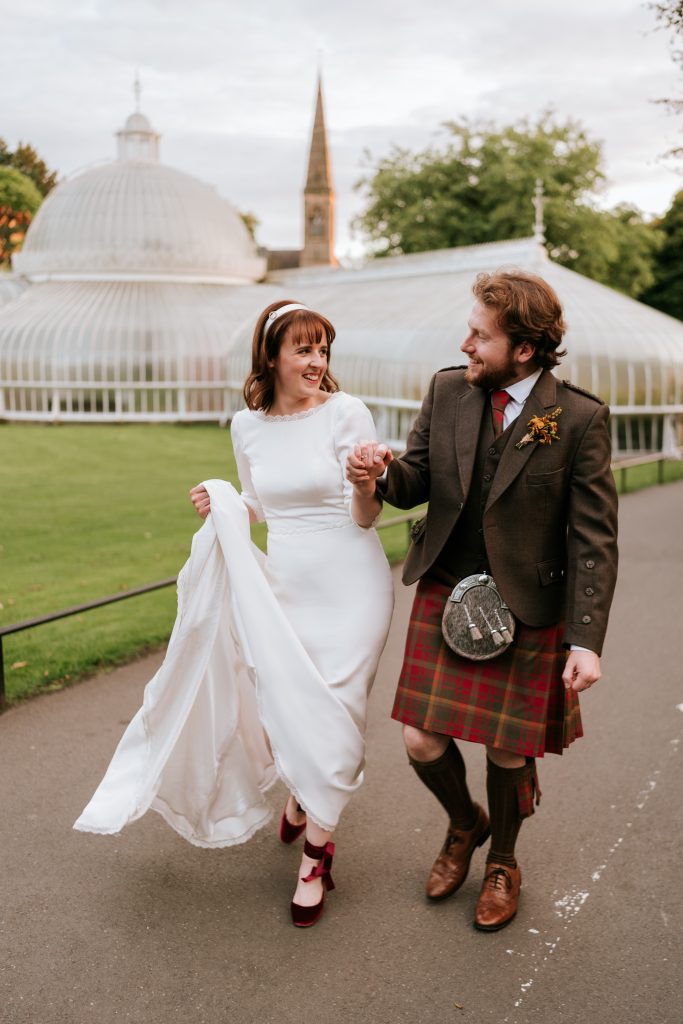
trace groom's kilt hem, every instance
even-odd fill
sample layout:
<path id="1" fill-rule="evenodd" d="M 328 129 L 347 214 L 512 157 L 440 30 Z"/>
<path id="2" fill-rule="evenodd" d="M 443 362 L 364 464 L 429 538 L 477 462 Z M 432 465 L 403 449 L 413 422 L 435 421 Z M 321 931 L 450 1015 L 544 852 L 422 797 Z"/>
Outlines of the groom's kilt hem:
<path id="1" fill-rule="evenodd" d="M 442 639 L 441 624 L 444 604 L 452 588 L 426 576 L 418 584 L 411 614 L 403 663 L 392 713 L 393 718 L 407 725 L 531 757 L 542 757 L 546 752 L 559 754 L 577 738 L 583 735 L 578 697 L 573 690 L 565 690 L 562 679 L 567 653 L 562 644 L 562 624 L 538 628 L 517 623 L 514 644 L 498 658 L 477 662 L 457 656 Z"/>

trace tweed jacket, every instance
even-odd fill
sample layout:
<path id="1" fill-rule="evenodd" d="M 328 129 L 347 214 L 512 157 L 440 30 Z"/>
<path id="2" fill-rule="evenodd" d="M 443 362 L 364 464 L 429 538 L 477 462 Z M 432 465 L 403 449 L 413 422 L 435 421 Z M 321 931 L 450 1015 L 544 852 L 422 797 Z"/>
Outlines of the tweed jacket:
<path id="1" fill-rule="evenodd" d="M 500 459 L 484 508 L 482 524 L 490 571 L 511 611 L 522 623 L 542 627 L 564 620 L 564 641 L 601 653 L 617 572 L 617 496 L 610 464 L 611 447 L 607 426 L 609 409 L 602 401 L 543 370 L 519 416 L 510 427 L 511 436 Z M 463 367 L 437 371 L 410 433 L 405 454 L 391 462 L 378 490 L 390 504 L 405 510 L 428 500 L 428 513 L 413 532 L 413 541 L 404 565 L 403 580 L 408 585 L 424 575 L 436 561 L 463 510 L 472 479 L 482 415 L 490 413 L 486 391 L 465 382 Z M 525 435 L 530 417 L 546 415 L 558 406 L 563 410 L 557 420 L 559 438 L 548 445 L 532 441 L 520 449 L 515 444 Z"/>

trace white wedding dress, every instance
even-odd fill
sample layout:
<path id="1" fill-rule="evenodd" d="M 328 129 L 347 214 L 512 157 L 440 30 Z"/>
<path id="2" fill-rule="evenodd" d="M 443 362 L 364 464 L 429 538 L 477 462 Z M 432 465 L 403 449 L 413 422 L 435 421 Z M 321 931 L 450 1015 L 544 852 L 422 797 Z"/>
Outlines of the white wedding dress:
<path id="1" fill-rule="evenodd" d="M 376 530 L 359 528 L 350 517 L 351 488 L 345 478 L 345 458 L 357 441 L 376 437 L 371 414 L 360 401 L 339 391 L 311 410 L 283 418 L 243 409 L 233 419 L 231 433 L 243 492 L 240 498 L 230 484 L 207 480 L 212 512 L 193 540 L 192 553 L 178 580 L 178 615 L 163 664 L 146 688 L 143 705 L 127 729 L 99 787 L 74 828 L 111 835 L 152 808 L 160 812 L 171 826 L 195 845 L 217 847 L 245 841 L 272 816 L 263 795 L 279 774 L 313 820 L 326 830 L 333 830 L 348 799 L 363 781 L 367 698 L 388 631 L 393 605 L 392 578 Z M 245 505 L 268 524 L 268 551 L 266 560 L 251 542 Z"/>

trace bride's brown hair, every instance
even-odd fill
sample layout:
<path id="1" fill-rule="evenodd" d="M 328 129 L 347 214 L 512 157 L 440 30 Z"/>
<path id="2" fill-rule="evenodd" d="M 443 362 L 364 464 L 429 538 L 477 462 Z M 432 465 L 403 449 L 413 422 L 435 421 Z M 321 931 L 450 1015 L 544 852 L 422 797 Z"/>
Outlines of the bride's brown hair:
<path id="1" fill-rule="evenodd" d="M 288 311 L 272 321 L 266 332 L 265 326 L 271 313 L 296 300 L 282 299 L 267 306 L 257 320 L 252 341 L 252 367 L 243 387 L 244 399 L 248 409 L 268 411 L 274 402 L 275 372 L 272 364 L 276 359 L 283 341 L 289 336 L 298 345 L 317 345 L 322 335 L 326 337 L 328 348 L 328 366 L 321 382 L 320 390 L 330 393 L 338 391 L 339 385 L 329 370 L 331 344 L 335 337 L 335 331 L 329 320 L 313 310 L 301 309 Z"/>

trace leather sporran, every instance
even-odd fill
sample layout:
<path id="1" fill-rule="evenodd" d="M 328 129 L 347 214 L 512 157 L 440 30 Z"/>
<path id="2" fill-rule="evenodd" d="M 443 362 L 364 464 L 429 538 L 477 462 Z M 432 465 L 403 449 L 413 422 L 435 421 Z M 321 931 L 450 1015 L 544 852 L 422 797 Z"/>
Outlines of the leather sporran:
<path id="1" fill-rule="evenodd" d="M 463 657 L 476 661 L 492 659 L 503 653 L 513 642 L 515 630 L 515 619 L 503 600 L 491 576 L 485 573 L 467 576 L 456 585 L 446 602 L 442 618 L 442 631 L 445 641 L 453 651 Z"/>

